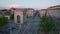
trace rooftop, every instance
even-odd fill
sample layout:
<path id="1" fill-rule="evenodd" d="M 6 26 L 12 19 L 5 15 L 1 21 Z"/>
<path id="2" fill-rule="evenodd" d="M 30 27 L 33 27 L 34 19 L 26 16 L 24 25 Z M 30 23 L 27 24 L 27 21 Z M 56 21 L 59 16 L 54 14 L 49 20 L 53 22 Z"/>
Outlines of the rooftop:
<path id="1" fill-rule="evenodd" d="M 46 8 L 49 10 L 51 10 L 60 9 L 60 5 L 56 5 L 58 6 L 53 6 Z"/>

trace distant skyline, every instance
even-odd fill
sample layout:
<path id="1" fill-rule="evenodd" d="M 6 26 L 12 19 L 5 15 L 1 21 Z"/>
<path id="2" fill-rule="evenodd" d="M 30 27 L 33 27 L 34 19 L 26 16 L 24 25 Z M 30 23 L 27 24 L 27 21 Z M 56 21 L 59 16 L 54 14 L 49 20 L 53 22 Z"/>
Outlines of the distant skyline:
<path id="1" fill-rule="evenodd" d="M 60 0 L 0 0 L 0 9 L 9 8 L 13 7 L 22 8 L 29 8 L 40 9 L 44 9 L 48 7 L 56 5 L 60 5 Z"/>

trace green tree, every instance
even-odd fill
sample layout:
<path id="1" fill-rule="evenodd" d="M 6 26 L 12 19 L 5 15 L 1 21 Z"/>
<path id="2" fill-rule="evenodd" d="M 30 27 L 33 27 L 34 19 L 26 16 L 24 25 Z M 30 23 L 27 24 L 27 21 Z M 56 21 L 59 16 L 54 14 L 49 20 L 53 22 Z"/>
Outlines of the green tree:
<path id="1" fill-rule="evenodd" d="M 7 25 L 8 18 L 4 16 L 0 16 L 0 28 L 2 28 L 6 23 Z"/>
<path id="2" fill-rule="evenodd" d="M 43 16 L 41 18 L 40 16 L 39 26 L 42 27 L 42 31 L 46 33 L 44 34 L 49 34 L 49 32 L 55 32 L 56 31 L 55 27 L 55 23 L 53 19 L 49 17 Z M 50 19 L 49 20 L 49 18 L 50 18 Z"/>
<path id="3" fill-rule="evenodd" d="M 14 15 L 13 13 L 10 17 L 10 19 L 14 19 Z"/>

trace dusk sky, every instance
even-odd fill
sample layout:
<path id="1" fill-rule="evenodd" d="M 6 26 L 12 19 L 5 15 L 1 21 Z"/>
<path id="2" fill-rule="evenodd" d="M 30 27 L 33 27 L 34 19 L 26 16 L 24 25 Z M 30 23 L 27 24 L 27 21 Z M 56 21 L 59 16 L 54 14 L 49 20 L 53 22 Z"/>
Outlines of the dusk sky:
<path id="1" fill-rule="evenodd" d="M 0 9 L 5 8 L 15 7 L 20 8 L 30 8 L 41 9 L 45 8 L 56 5 L 60 5 L 60 0 L 0 0 Z"/>

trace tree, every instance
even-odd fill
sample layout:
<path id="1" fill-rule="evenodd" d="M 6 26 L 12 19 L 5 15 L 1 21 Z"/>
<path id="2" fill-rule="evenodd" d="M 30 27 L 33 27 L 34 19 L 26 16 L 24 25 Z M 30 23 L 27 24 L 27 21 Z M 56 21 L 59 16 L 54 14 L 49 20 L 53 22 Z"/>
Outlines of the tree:
<path id="1" fill-rule="evenodd" d="M 8 18 L 4 16 L 0 16 L 0 28 L 1 28 L 5 25 L 7 24 Z"/>
<path id="2" fill-rule="evenodd" d="M 39 26 L 42 27 L 42 31 L 46 33 L 44 34 L 49 34 L 49 32 L 55 32 L 56 31 L 55 27 L 56 29 L 55 25 L 55 21 L 51 18 L 53 17 L 48 17 L 46 16 L 47 12 L 46 10 L 45 16 L 44 14 L 41 18 L 40 16 Z"/>
<path id="3" fill-rule="evenodd" d="M 10 17 L 10 19 L 14 19 L 14 15 L 13 13 Z"/>

